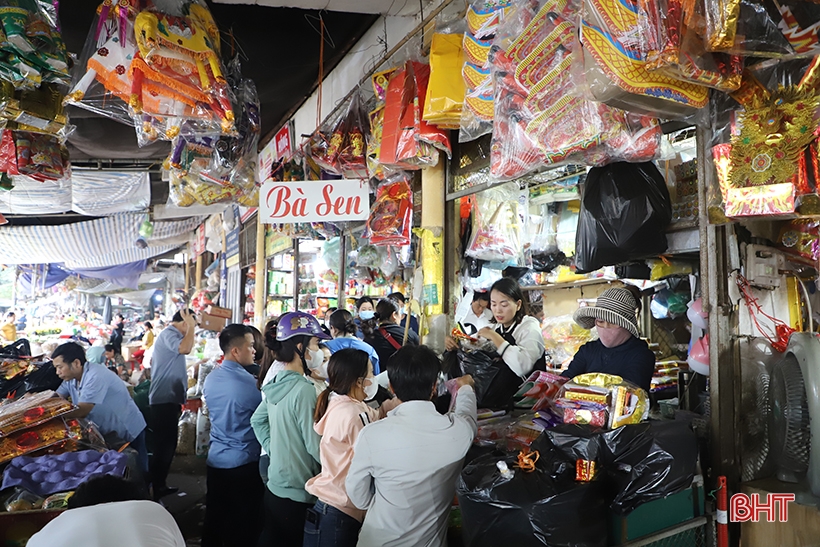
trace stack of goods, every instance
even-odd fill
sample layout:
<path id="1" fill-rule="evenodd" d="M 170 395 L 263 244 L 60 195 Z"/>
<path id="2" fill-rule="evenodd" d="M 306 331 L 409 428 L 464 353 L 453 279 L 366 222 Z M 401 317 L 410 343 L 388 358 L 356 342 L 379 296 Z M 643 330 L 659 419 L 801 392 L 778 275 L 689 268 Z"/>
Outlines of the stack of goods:
<path id="1" fill-rule="evenodd" d="M 0 405 L 0 437 L 6 437 L 17 431 L 35 427 L 73 410 L 73 405 L 61 397 L 55 397 L 55 392 L 48 390 L 11 402 Z"/>
<path id="2" fill-rule="evenodd" d="M 655 365 L 655 371 L 651 380 L 651 392 L 654 393 L 671 391 L 676 392 L 678 385 L 678 375 L 681 370 L 689 370 L 686 361 L 666 360 L 664 361 L 657 361 Z"/>
<path id="3" fill-rule="evenodd" d="M 673 222 L 698 218 L 698 196 L 697 183 L 698 169 L 697 158 L 689 161 L 676 165 L 674 169 L 675 179 L 676 199 L 672 206 L 672 216 Z"/>
<path id="4" fill-rule="evenodd" d="M 460 73 L 464 63 L 463 40 L 463 34 L 452 32 L 439 31 L 432 37 L 430 53 L 430 78 L 426 97 L 424 103 L 423 120 L 444 129 L 459 129 L 461 116 L 465 95 L 465 85 Z"/>
<path id="5" fill-rule="evenodd" d="M 590 373 L 577 376 L 562 387 L 560 397 L 554 404 L 563 411 L 563 423 L 568 424 L 581 424 L 610 429 L 616 429 L 624 425 L 638 423 L 648 418 L 649 404 L 648 395 L 641 389 L 618 376 L 599 373 Z"/>
<path id="6" fill-rule="evenodd" d="M 535 411 L 548 410 L 552 410 L 557 399 L 562 386 L 567 382 L 567 378 L 549 372 L 541 371 L 536 371 L 531 374 L 518 391 L 515 396 L 517 400 L 515 404 L 516 408 L 526 408 Z"/>
<path id="7" fill-rule="evenodd" d="M 64 144 L 70 130 L 62 105 L 63 97 L 62 87 L 69 82 L 67 52 L 59 30 L 57 4 L 38 0 L 17 0 L 0 5 L 0 32 L 3 38 L 0 48 L 0 115 L 3 125 L 0 147 L 0 188 L 8 190 L 13 187 L 12 176 L 25 176 L 41 182 L 61 180 L 69 175 L 68 154 Z"/>
<path id="8" fill-rule="evenodd" d="M 181 206 L 237 201 L 253 206 L 258 200 L 255 183 L 256 151 L 260 129 L 259 102 L 252 82 L 242 78 L 236 61 L 230 62 L 227 72 L 221 58 L 219 29 L 205 3 L 198 0 L 182 0 L 163 7 L 149 3 L 145 6 L 136 0 L 101 3 L 80 60 L 81 69 L 76 75 L 66 102 L 101 114 L 135 127 L 140 146 L 159 140 L 175 141 L 166 165 L 172 176 L 172 201 Z"/>

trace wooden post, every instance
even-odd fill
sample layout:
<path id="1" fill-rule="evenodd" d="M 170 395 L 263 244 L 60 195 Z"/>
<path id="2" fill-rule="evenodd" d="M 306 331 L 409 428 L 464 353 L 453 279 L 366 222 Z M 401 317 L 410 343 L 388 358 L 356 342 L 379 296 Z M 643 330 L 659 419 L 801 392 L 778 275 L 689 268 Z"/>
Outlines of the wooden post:
<path id="1" fill-rule="evenodd" d="M 255 269 L 256 275 L 254 299 L 254 322 L 260 331 L 264 328 L 265 320 L 265 312 L 266 274 L 265 224 L 262 222 L 261 215 L 257 211 L 256 218 L 257 227 L 256 240 L 256 262 Z"/>

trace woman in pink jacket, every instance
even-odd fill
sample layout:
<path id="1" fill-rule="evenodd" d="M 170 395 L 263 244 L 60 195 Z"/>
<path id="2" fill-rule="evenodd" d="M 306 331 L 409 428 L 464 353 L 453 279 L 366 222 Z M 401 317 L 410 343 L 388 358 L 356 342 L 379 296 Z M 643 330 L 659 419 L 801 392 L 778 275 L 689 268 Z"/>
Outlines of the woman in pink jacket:
<path id="1" fill-rule="evenodd" d="M 320 444 L 321 473 L 307 482 L 305 490 L 319 499 L 307 513 L 303 547 L 355 547 L 365 512 L 356 508 L 348 498 L 345 488 L 345 481 L 353 456 L 353 447 L 360 431 L 369 423 L 383 417 L 390 408 L 397 406 L 388 401 L 377 411 L 369 407 L 362 402 L 373 398 L 379 386 L 373 376 L 373 367 L 366 352 L 354 349 L 342 349 L 332 355 L 328 365 L 328 387 L 319 397 L 315 413 L 315 431 L 322 436 Z"/>

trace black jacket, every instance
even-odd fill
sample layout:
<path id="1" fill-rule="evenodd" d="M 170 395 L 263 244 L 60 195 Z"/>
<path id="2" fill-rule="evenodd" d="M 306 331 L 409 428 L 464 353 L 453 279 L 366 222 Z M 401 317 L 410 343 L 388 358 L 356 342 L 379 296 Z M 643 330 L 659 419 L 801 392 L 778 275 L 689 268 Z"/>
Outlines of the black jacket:
<path id="1" fill-rule="evenodd" d="M 386 366 L 390 358 L 397 350 L 382 334 L 378 327 L 371 336 L 365 336 L 364 341 L 372 346 L 378 354 L 382 371 L 387 370 Z M 397 344 L 401 345 L 404 338 L 404 327 L 394 324 L 387 324 L 382 326 Z M 419 337 L 411 328 L 409 331 L 406 345 L 415 346 L 419 346 Z"/>

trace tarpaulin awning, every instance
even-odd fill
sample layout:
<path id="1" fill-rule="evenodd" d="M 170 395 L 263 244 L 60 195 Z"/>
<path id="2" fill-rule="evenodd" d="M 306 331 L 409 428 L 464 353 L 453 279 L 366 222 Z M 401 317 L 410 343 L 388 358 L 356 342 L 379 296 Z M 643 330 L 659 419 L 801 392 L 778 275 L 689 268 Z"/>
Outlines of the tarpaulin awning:
<path id="1" fill-rule="evenodd" d="M 157 256 L 176 249 L 180 244 L 151 246 L 140 248 L 136 244 L 144 214 L 126 213 L 89 221 L 63 225 L 7 226 L 0 229 L 0 263 L 11 264 L 36 264 L 62 262 L 68 269 L 97 268 L 131 263 Z M 200 217 L 177 221 L 163 221 L 154 223 L 153 239 L 160 240 L 179 236 L 191 232 L 203 221 Z"/>
<path id="2" fill-rule="evenodd" d="M 29 215 L 61 213 L 73 211 L 90 216 L 103 216 L 123 212 L 134 212 L 146 210 L 150 204 L 150 175 L 146 172 L 126 172 L 74 169 L 70 177 L 59 181 L 40 182 L 28 177 L 19 176 L 13 177 L 14 187 L 11 191 L 0 192 L 0 213 Z"/>

